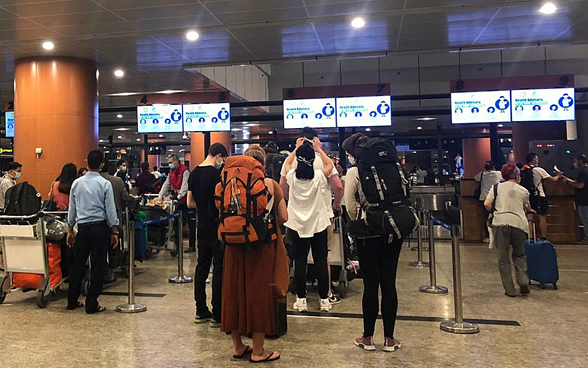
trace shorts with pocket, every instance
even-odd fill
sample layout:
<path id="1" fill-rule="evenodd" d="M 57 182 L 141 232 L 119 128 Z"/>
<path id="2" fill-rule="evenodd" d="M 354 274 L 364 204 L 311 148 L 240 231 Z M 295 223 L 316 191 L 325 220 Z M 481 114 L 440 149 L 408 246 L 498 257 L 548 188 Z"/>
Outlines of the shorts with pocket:
<path id="1" fill-rule="evenodd" d="M 532 209 L 536 211 L 538 215 L 547 215 L 548 211 L 548 201 L 546 197 L 532 197 L 534 198 L 530 198 L 530 201 Z"/>

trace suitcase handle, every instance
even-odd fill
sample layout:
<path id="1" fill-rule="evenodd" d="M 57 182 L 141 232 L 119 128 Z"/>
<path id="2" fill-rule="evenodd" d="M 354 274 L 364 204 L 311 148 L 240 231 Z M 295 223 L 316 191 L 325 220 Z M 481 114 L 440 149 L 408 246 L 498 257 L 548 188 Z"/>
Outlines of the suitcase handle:
<path id="1" fill-rule="evenodd" d="M 532 226 L 533 239 L 532 243 L 536 243 L 537 242 L 536 229 L 536 224 L 534 219 L 528 219 L 529 226 Z M 529 233 L 528 239 L 531 244 L 531 232 L 529 232 Z"/>

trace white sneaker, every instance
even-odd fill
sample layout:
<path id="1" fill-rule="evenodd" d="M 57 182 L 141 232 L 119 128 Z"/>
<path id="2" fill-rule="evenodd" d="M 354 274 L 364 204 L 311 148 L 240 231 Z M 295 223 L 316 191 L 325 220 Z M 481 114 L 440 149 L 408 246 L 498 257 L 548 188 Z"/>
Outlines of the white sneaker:
<path id="1" fill-rule="evenodd" d="M 484 240 L 483 238 L 483 243 L 487 243 L 486 244 L 490 243 L 490 239 L 489 238 L 485 238 Z"/>
<path id="2" fill-rule="evenodd" d="M 308 310 L 307 303 L 307 299 L 305 298 L 297 298 L 296 302 L 293 305 L 293 309 L 299 312 L 307 312 Z"/>
<path id="3" fill-rule="evenodd" d="M 328 298 L 326 299 L 321 299 L 320 302 L 320 311 L 323 312 L 328 312 L 330 311 L 332 307 L 330 302 Z"/>

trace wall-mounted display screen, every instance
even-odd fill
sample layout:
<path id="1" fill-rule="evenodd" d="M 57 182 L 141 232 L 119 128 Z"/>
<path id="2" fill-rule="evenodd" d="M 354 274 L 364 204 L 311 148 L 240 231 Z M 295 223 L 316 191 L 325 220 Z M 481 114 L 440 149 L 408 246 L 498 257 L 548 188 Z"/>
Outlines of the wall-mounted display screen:
<path id="1" fill-rule="evenodd" d="M 183 104 L 184 122 L 184 131 L 189 132 L 231 131 L 230 114 L 230 103 L 211 103 L 209 104 Z"/>
<path id="2" fill-rule="evenodd" d="M 14 111 L 6 111 L 5 114 L 5 125 L 6 137 L 9 138 L 13 138 L 15 133 L 15 124 Z"/>
<path id="3" fill-rule="evenodd" d="M 464 92 L 451 94 L 451 103 L 452 123 L 454 124 L 511 122 L 511 96 L 510 91 L 487 91 L 485 92 Z"/>
<path id="4" fill-rule="evenodd" d="M 337 123 L 336 114 L 336 102 L 335 98 L 323 98 L 319 99 L 283 100 L 284 126 L 285 129 L 300 129 L 304 127 L 323 128 L 335 128 Z"/>
<path id="5" fill-rule="evenodd" d="M 392 119 L 391 100 L 390 96 L 370 96 L 368 97 L 359 97 L 337 98 L 337 123 L 338 127 L 361 127 L 388 126 L 392 126 Z"/>
<path id="6" fill-rule="evenodd" d="M 513 121 L 562 121 L 575 120 L 575 88 L 553 88 L 551 89 L 517 90 L 512 90 L 512 99 L 513 105 L 512 107 Z"/>
<path id="7" fill-rule="evenodd" d="M 150 106 L 137 106 L 138 132 L 141 133 L 162 133 L 183 132 L 183 125 L 182 120 L 183 114 L 182 105 L 154 105 Z"/>

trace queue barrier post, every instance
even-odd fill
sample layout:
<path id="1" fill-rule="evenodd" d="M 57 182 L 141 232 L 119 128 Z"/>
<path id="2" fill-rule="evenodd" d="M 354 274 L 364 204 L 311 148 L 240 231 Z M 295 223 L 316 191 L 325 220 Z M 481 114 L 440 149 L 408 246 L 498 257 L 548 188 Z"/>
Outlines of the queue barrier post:
<path id="1" fill-rule="evenodd" d="M 429 236 L 429 245 L 430 277 L 430 285 L 422 286 L 419 290 L 422 292 L 432 294 L 448 294 L 448 288 L 443 286 L 438 286 L 436 278 L 436 259 L 435 255 L 434 232 L 434 221 L 432 215 L 428 213 L 425 217 L 427 221 L 427 224 Z"/>
<path id="2" fill-rule="evenodd" d="M 461 286 L 461 268 L 460 251 L 458 233 L 458 226 L 456 225 L 451 226 L 452 248 L 454 294 L 455 316 L 453 320 L 444 321 L 439 325 L 442 331 L 458 334 L 474 334 L 479 332 L 479 325 L 472 323 L 464 322 L 463 317 L 462 289 Z"/>
<path id="3" fill-rule="evenodd" d="M 169 278 L 169 282 L 172 283 L 179 284 L 190 283 L 193 281 L 191 277 L 184 274 L 183 259 L 184 252 L 183 251 L 183 220 L 181 212 L 178 217 L 178 242 L 177 246 L 178 258 L 178 272 L 177 276 Z"/>
<path id="4" fill-rule="evenodd" d="M 127 242 L 129 249 L 129 263 L 128 265 L 129 269 L 128 276 L 128 303 L 119 305 L 116 308 L 117 312 L 126 313 L 137 313 L 147 311 L 147 306 L 143 304 L 135 303 L 135 272 L 134 268 L 135 252 L 135 241 L 134 237 L 135 233 L 135 221 L 130 221 L 129 210 L 125 209 L 125 220 L 126 226 L 123 234 L 127 240 Z"/>
<path id="5" fill-rule="evenodd" d="M 429 266 L 429 262 L 423 262 L 423 219 L 422 211 L 419 210 L 418 212 L 419 221 L 419 225 L 417 231 L 417 261 L 411 262 L 410 261 L 409 265 L 417 268 L 423 268 Z"/>

